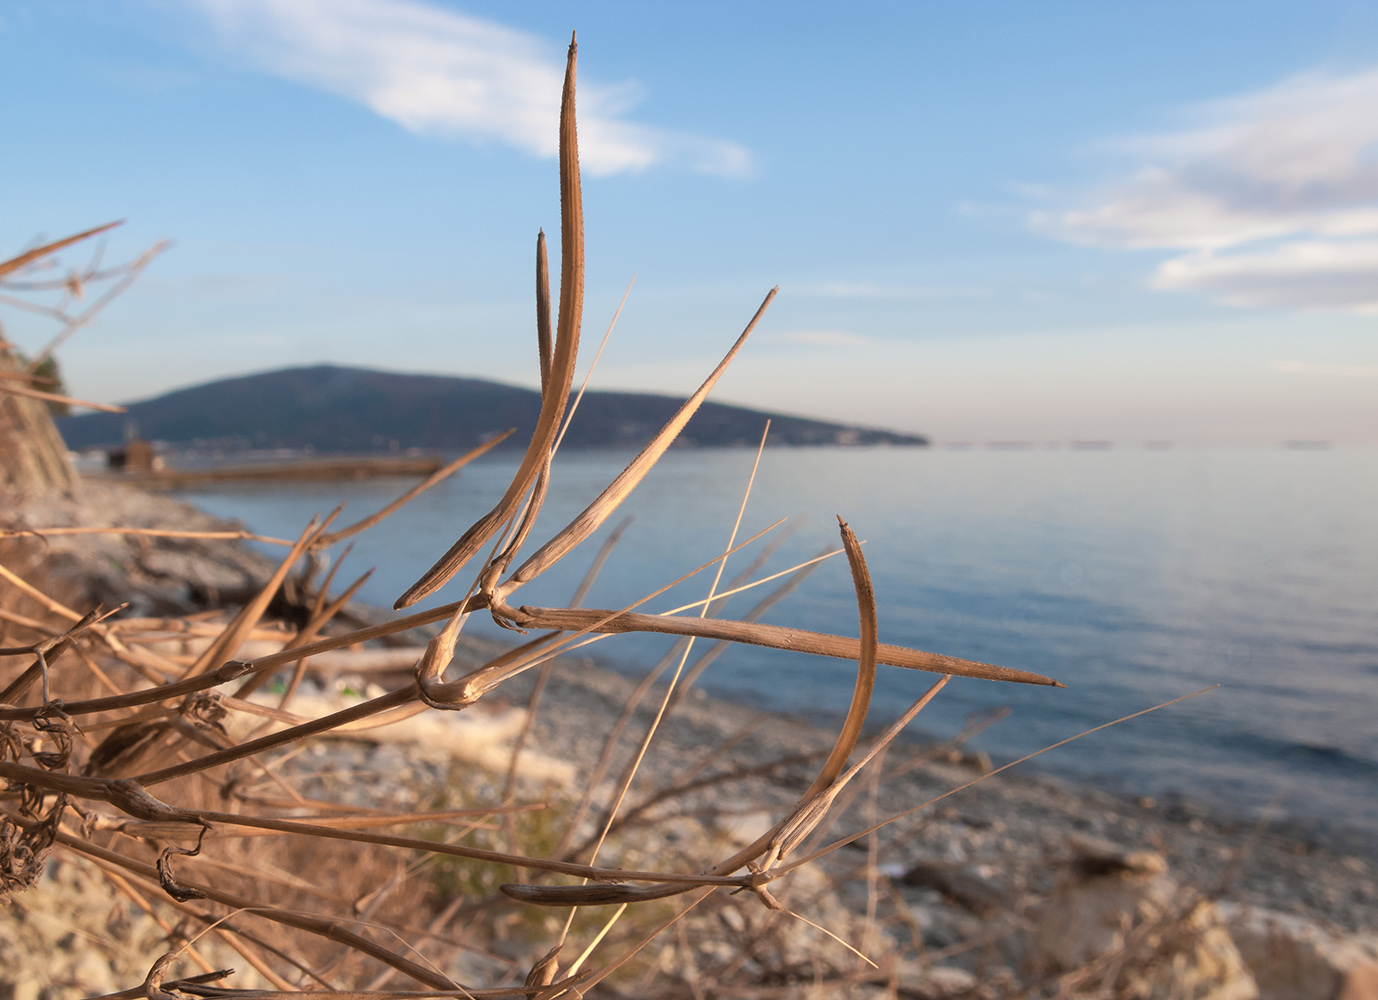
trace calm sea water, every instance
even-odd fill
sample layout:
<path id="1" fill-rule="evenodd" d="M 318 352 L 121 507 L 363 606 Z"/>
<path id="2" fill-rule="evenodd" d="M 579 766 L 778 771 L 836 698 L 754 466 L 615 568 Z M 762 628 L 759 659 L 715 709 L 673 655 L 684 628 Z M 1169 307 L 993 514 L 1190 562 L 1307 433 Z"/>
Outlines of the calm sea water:
<path id="1" fill-rule="evenodd" d="M 892 449 L 804 449 L 766 452 L 743 523 L 743 537 L 784 516 L 797 527 L 770 565 L 782 569 L 838 542 L 837 513 L 862 537 L 878 594 L 881 640 L 1050 674 L 1069 686 L 1059 690 L 958 679 L 918 718 L 919 728 L 942 737 L 960 731 L 969 713 L 1010 705 L 1013 714 L 974 741 L 997 758 L 1013 758 L 1103 722 L 1215 683 L 1219 690 L 1095 735 L 1038 759 L 1042 769 L 1144 795 L 1182 795 L 1243 816 L 1266 813 L 1364 836 L 1378 833 L 1378 450 L 964 451 Z M 722 552 L 754 458 L 746 451 L 671 452 L 623 508 L 636 517 L 589 599 L 590 606 L 621 607 Z M 385 607 L 502 494 L 516 460 L 483 459 L 360 538 L 350 562 L 355 570 L 378 567 L 361 597 Z M 845 710 L 856 670 L 849 663 L 740 646 L 712 665 L 703 681 L 710 690 L 754 704 L 829 719 Z M 188 495 L 189 501 L 266 533 L 294 536 L 311 515 L 348 501 L 343 523 L 374 511 L 406 484 L 376 483 L 220 489 Z M 831 559 L 765 621 L 856 635 L 856 608 L 845 560 Z M 628 454 L 585 453 L 560 456 L 537 541 L 561 527 L 620 470 Z M 607 526 L 564 563 L 521 592 L 522 603 L 565 603 L 608 530 Z M 881 667 L 872 720 L 895 716 L 933 680 L 931 675 Z M 669 641 L 626 635 L 587 650 L 623 670 L 645 669 L 661 655 Z M 711 580 L 704 573 L 647 606 L 659 611 L 703 596 Z M 743 614 L 757 598 L 748 593 L 725 612 Z"/>

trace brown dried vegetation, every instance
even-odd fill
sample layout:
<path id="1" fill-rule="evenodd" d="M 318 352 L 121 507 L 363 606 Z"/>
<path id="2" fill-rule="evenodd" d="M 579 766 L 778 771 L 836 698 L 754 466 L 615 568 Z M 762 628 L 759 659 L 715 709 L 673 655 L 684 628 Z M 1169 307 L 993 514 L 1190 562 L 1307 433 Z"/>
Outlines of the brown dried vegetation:
<path id="1" fill-rule="evenodd" d="M 887 982 L 858 958 L 844 975 L 797 951 L 781 929 L 806 916 L 819 886 L 801 866 L 885 827 L 884 821 L 825 841 L 840 798 L 851 801 L 858 777 L 954 674 L 1035 685 L 1057 683 L 1039 675 L 879 643 L 871 583 L 861 546 L 845 522 L 839 534 L 858 596 L 859 639 L 759 624 L 758 614 L 794 586 L 808 565 L 758 579 L 759 559 L 734 582 L 720 584 L 727 557 L 757 540 L 731 541 L 723 555 L 697 570 L 716 573 L 705 601 L 657 615 L 626 608 L 584 609 L 581 592 L 566 609 L 517 604 L 517 591 L 569 555 L 611 517 L 681 431 L 769 307 L 772 291 L 722 361 L 672 420 L 585 511 L 518 564 L 550 484 L 550 459 L 570 407 L 582 312 L 583 242 L 575 118 L 575 48 L 571 44 L 560 121 L 561 240 L 559 304 L 552 323 L 544 235 L 537 241 L 537 332 L 543 403 L 540 421 L 508 490 L 396 603 L 400 610 L 431 594 L 468 568 L 469 587 L 461 600 L 361 628 L 345 628 L 339 618 L 359 582 L 332 597 L 333 574 L 316 583 L 320 555 L 475 457 L 465 456 L 372 518 L 333 532 L 334 515 L 308 525 L 258 592 L 232 612 L 167 620 L 120 618 L 117 609 L 70 608 L 61 594 L 1 563 L 33 539 L 0 539 L 0 621 L 9 645 L 0 649 L 0 890 L 17 895 L 32 885 L 52 852 L 94 865 L 139 909 L 179 921 L 167 952 L 124 995 L 265 998 L 308 989 L 324 997 L 465 996 L 571 997 L 618 989 L 637 995 L 769 995 L 794 983 Z M 749 843 L 706 855 L 616 847 L 618 836 L 647 833 L 649 810 L 711 791 L 718 778 L 690 776 L 623 805 L 657 725 L 680 704 L 670 694 L 606 795 L 620 721 L 594 774 L 565 800 L 537 801 L 517 775 L 518 741 L 505 776 L 460 772 L 439 792 L 362 781 L 342 795 L 315 771 L 305 748 L 402 717 L 469 710 L 522 672 L 540 673 L 529 709 L 534 714 L 554 657 L 603 634 L 654 631 L 682 638 L 660 670 L 673 666 L 673 693 L 730 643 L 748 643 L 856 661 L 854 699 L 830 753 L 780 763 L 818 768 L 807 790 Z M 311 657 L 443 623 L 403 682 L 321 717 L 293 711 Z M 878 663 L 934 672 L 939 679 L 903 717 L 864 747 L 861 740 Z M 527 973 L 459 984 L 445 970 L 465 948 L 481 955 L 505 934 L 518 932 L 550 949 Z M 467 616 L 485 611 L 508 629 L 542 633 L 486 661 L 455 670 L 456 644 Z M 209 933 L 278 991 L 232 989 L 189 940 Z M 714 617 L 726 594 L 775 580 L 779 591 L 741 621 Z M 0 397 L 45 398 L 22 370 L 0 381 Z M 110 528 L 111 532 L 205 538 L 215 532 Z M 605 844 L 622 860 L 645 857 L 640 869 L 598 863 Z M 282 649 L 238 660 L 247 643 L 266 640 Z M 715 640 L 709 652 L 685 671 L 696 638 Z M 272 681 L 281 695 L 268 705 L 249 696 Z M 290 626 L 269 619 L 285 600 L 296 609 Z M 1 266 L 13 270 L 55 249 L 55 243 Z M 645 945 L 659 941 L 662 958 L 648 959 Z"/>

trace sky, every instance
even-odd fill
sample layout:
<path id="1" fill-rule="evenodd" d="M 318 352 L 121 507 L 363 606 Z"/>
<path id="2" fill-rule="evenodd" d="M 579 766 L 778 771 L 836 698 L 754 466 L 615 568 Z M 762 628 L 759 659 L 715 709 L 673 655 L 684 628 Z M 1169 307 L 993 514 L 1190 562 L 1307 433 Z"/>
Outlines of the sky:
<path id="1" fill-rule="evenodd" d="M 0 256 L 110 220 L 127 220 L 104 240 L 102 261 L 127 260 L 165 238 L 171 247 L 58 354 L 74 395 L 123 402 L 230 375 L 325 362 L 536 383 L 533 282 L 535 233 L 559 231 L 555 130 L 565 45 L 577 29 L 588 266 L 584 326 L 586 364 L 633 277 L 635 281 L 592 385 L 687 395 L 716 363 L 775 284 L 781 293 L 714 398 L 744 405 L 928 434 L 937 442 L 1114 440 L 1263 445 L 1298 439 L 1378 445 L 1378 5 L 1370 2 L 993 2 L 671 4 L 430 0 L 9 0 L 0 10 L 0 92 L 5 126 L 0 178 Z M 32 352 L 54 332 L 52 322 L 0 301 L 7 336 Z M 95 245 L 63 256 L 64 267 L 84 266 Z"/>

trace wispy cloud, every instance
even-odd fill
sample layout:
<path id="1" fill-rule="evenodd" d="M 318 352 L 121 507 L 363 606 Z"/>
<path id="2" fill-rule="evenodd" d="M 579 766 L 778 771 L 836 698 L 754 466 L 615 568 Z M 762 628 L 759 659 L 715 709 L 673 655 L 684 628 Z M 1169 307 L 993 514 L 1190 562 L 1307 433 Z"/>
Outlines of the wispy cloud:
<path id="1" fill-rule="evenodd" d="M 860 334 L 837 330 L 798 330 L 773 334 L 770 339 L 779 342 L 822 347 L 858 347 L 874 343 L 873 338 Z"/>
<path id="2" fill-rule="evenodd" d="M 1197 252 L 1161 263 L 1151 282 L 1161 289 L 1206 290 L 1226 305 L 1306 309 L 1319 307 L 1378 314 L 1378 240 L 1355 241 L 1296 239 L 1257 249 L 1243 249 L 1228 253 Z"/>
<path id="3" fill-rule="evenodd" d="M 1378 186 L 1378 69 L 1344 76 L 1316 73 L 1297 76 L 1255 93 L 1203 105 L 1193 110 L 1194 127 L 1116 144 L 1138 163 L 1128 176 L 1079 209 L 1036 216 L 1037 226 L 1073 241 L 1129 249 L 1141 248 L 1185 251 L 1160 265 L 1152 280 L 1157 288 L 1201 291 L 1229 305 L 1378 312 Z"/>
<path id="4" fill-rule="evenodd" d="M 1361 365 L 1292 361 L 1274 361 L 1270 366 L 1271 371 L 1284 373 L 1353 378 L 1378 378 L 1378 365 Z"/>
<path id="5" fill-rule="evenodd" d="M 195 0 L 214 22 L 226 44 L 272 73 L 355 100 L 413 132 L 499 141 L 540 157 L 555 157 L 563 59 L 562 47 L 532 35 L 416 0 Z M 642 96 L 635 85 L 603 86 L 581 80 L 579 96 L 580 163 L 593 174 L 609 174 L 671 161 L 711 175 L 743 176 L 752 170 L 751 152 L 736 143 L 638 124 L 624 117 Z"/>

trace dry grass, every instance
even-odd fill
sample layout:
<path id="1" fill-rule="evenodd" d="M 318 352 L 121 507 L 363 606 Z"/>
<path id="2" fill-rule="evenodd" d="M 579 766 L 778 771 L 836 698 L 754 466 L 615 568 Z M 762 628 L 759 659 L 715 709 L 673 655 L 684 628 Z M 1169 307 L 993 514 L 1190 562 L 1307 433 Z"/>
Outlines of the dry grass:
<path id="1" fill-rule="evenodd" d="M 878 781 L 877 758 L 953 674 L 1037 685 L 1057 683 L 1040 675 L 879 643 L 870 575 L 857 536 L 840 520 L 840 549 L 849 564 L 858 604 L 859 638 L 761 625 L 759 614 L 798 584 L 810 564 L 759 577 L 767 552 L 727 586 L 720 583 L 728 556 L 758 544 L 732 536 L 723 554 L 683 577 L 713 571 L 705 599 L 659 615 L 635 610 L 668 587 L 624 609 L 582 609 L 583 594 L 612 549 L 606 545 L 569 608 L 520 606 L 516 593 L 582 544 L 617 511 L 695 412 L 771 304 L 772 290 L 722 361 L 665 427 L 587 509 L 518 564 L 551 483 L 550 463 L 570 406 L 582 313 L 583 235 L 574 108 L 575 48 L 571 44 L 560 124 L 561 249 L 558 309 L 553 323 L 544 234 L 537 242 L 537 329 L 543 403 L 539 423 L 506 494 L 397 600 L 407 608 L 459 576 L 471 581 L 463 599 L 369 627 L 344 629 L 337 619 L 361 580 L 332 597 L 333 575 L 316 584 L 312 571 L 326 549 L 371 526 L 481 452 L 470 453 L 368 519 L 332 532 L 333 515 L 305 527 L 259 592 L 226 618 L 121 621 L 108 610 L 73 608 L 35 579 L 2 565 L 7 634 L 24 637 L 0 650 L 0 889 L 19 894 L 36 881 L 50 852 L 95 864 L 134 905 L 168 922 L 174 944 L 125 995 L 263 998 L 308 989 L 324 996 L 578 996 L 599 989 L 632 995 L 767 996 L 799 984 L 834 987 L 888 981 L 865 957 L 841 960 L 801 954 L 791 930 L 801 922 L 847 938 L 850 928 L 826 926 L 837 914 L 810 911 L 836 887 L 804 867 L 866 837 L 866 920 L 859 936 L 837 947 L 882 955 L 876 833 L 906 813 L 834 836 L 829 831 L 864 771 Z M 611 727 L 606 753 L 584 786 L 552 802 L 523 799 L 533 788 L 517 778 L 524 731 L 505 773 L 446 772 L 442 781 L 330 780 L 305 749 L 402 717 L 470 710 L 527 670 L 541 673 L 528 708 L 535 715 L 554 657 L 610 633 L 653 632 L 681 637 L 662 669 L 675 668 L 654 716 L 607 793 L 603 783 L 635 704 Z M 734 642 L 856 661 L 857 677 L 848 714 L 829 752 L 761 766 L 818 768 L 806 790 L 748 845 L 644 835 L 741 773 L 704 774 L 705 761 L 671 784 L 632 795 L 638 764 L 703 667 Z M 312 656 L 442 623 L 404 682 L 321 718 L 292 711 Z M 865 746 L 860 743 L 878 663 L 934 672 L 939 679 L 899 720 Z M 485 611 L 507 628 L 543 633 L 488 661 L 457 668 L 455 646 L 468 616 Z M 197 951 L 206 934 L 239 955 L 274 991 L 236 990 Z M 773 582 L 776 589 L 741 621 L 715 617 L 726 596 Z M 447 970 L 465 948 L 487 961 L 492 981 L 458 983 Z M 291 630 L 269 623 L 268 609 L 285 591 L 295 596 L 301 621 Z M 274 638 L 281 650 L 237 660 L 246 643 Z M 617 845 L 618 866 L 598 863 L 605 846 L 632 832 L 643 838 Z M 166 651 L 170 636 L 201 640 L 189 658 Z M 281 694 L 272 705 L 249 697 L 272 680 Z M 512 966 L 519 954 L 545 956 L 527 967 Z M 715 644 L 691 664 L 699 637 Z"/>

